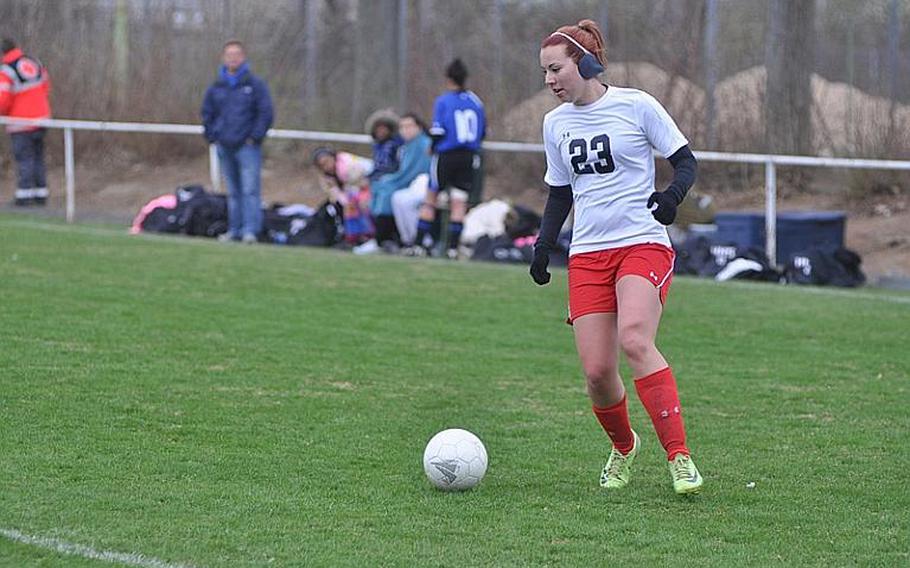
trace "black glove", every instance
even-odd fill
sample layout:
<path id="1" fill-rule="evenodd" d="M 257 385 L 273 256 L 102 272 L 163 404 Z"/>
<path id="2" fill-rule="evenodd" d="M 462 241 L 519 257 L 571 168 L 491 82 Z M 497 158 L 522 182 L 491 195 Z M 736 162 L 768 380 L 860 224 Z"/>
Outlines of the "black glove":
<path id="1" fill-rule="evenodd" d="M 539 285 L 545 285 L 550 281 L 551 276 L 547 269 L 549 262 L 549 252 L 548 248 L 535 246 L 529 272 L 535 283 Z"/>
<path id="2" fill-rule="evenodd" d="M 681 201 L 673 190 L 675 188 L 671 188 L 663 192 L 653 192 L 646 203 L 649 210 L 655 203 L 658 207 L 652 211 L 653 217 L 660 223 L 667 226 L 673 223 L 677 214 L 677 207 Z"/>

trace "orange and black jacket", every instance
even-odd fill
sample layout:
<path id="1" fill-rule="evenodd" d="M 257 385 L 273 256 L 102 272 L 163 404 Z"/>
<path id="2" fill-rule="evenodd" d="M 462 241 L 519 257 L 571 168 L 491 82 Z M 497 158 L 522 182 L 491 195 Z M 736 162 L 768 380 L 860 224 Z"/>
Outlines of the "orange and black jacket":
<path id="1" fill-rule="evenodd" d="M 21 49 L 15 48 L 4 55 L 0 64 L 0 115 L 18 118 L 51 118 L 51 112 L 49 99 L 50 91 L 50 80 L 47 70 L 39 61 L 24 54 Z M 40 127 L 26 125 L 6 125 L 9 133 L 32 131 Z"/>

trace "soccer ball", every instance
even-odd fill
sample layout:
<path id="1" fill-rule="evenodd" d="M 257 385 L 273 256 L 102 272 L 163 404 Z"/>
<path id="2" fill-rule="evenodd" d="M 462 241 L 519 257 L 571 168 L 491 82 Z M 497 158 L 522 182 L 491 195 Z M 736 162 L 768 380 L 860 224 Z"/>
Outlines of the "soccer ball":
<path id="1" fill-rule="evenodd" d="M 486 472 L 488 461 L 486 449 L 480 439 L 470 432 L 462 429 L 448 429 L 435 434 L 425 448 L 423 460 L 425 473 L 432 484 L 443 491 L 458 491 L 472 488 L 480 482 Z"/>

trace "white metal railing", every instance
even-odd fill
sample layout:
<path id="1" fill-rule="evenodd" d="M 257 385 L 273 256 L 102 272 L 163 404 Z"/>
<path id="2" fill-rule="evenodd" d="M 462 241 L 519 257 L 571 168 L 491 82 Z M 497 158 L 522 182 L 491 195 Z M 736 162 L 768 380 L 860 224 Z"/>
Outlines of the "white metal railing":
<path id="1" fill-rule="evenodd" d="M 765 164 L 765 195 L 766 251 L 772 265 L 776 265 L 776 167 L 781 166 L 832 167 L 853 169 L 910 170 L 910 161 L 811 157 L 805 156 L 697 151 L 694 156 L 700 161 L 713 162 Z M 137 133 L 184 134 L 203 135 L 202 125 L 118 122 L 54 119 L 29 120 L 0 117 L 0 124 L 24 124 L 63 130 L 64 142 L 66 189 L 66 222 L 73 222 L 75 217 L 75 191 L 74 130 L 94 131 Z M 369 144 L 373 141 L 368 135 L 318 131 L 270 129 L 267 136 L 274 138 L 312 141 Z M 484 150 L 525 153 L 544 153 L 543 144 L 489 141 L 483 143 Z M 216 190 L 220 188 L 220 175 L 215 147 L 210 145 L 210 173 L 212 185 Z"/>

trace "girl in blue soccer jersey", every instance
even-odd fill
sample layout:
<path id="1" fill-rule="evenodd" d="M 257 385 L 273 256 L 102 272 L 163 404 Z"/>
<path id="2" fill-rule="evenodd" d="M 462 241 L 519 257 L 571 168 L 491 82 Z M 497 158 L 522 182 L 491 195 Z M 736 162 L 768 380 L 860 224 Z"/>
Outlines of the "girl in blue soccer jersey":
<path id="1" fill-rule="evenodd" d="M 429 190 L 421 210 L 413 253 L 426 254 L 427 249 L 423 248 L 435 218 L 438 192 L 448 190 L 450 201 L 450 219 L 447 257 L 456 258 L 469 196 L 473 188 L 475 173 L 480 163 L 479 151 L 485 134 L 486 118 L 483 104 L 477 95 L 465 88 L 468 72 L 461 59 L 456 59 L 446 67 L 446 93 L 437 98 L 434 105 L 433 123 L 429 132 L 433 142 L 433 156 L 431 164 Z"/>
<path id="2" fill-rule="evenodd" d="M 569 264 L 569 315 L 595 415 L 612 441 L 612 450 L 600 477 L 603 488 L 620 489 L 629 483 L 632 463 L 642 443 L 630 425 L 624 385 L 619 374 L 619 352 L 624 354 L 635 376 L 634 385 L 667 454 L 674 490 L 680 494 L 698 492 L 703 480 L 689 454 L 674 374 L 654 343 L 664 303 L 671 283 L 674 256 L 665 226 L 674 222 L 676 210 L 695 180 L 696 162 L 686 139 L 660 103 L 641 90 L 604 85 L 598 78 L 606 64 L 602 34 L 593 20 L 583 20 L 576 25 L 561 27 L 543 40 L 539 57 L 546 85 L 563 104 L 546 115 L 542 129 L 547 163 L 545 180 L 550 190 L 530 272 L 537 285 L 549 283 L 549 254 L 573 204 L 575 213 Z M 673 164 L 674 180 L 664 192 L 654 191 L 654 149 Z"/>

